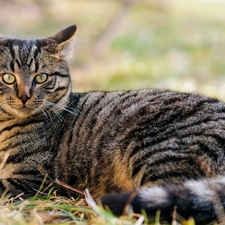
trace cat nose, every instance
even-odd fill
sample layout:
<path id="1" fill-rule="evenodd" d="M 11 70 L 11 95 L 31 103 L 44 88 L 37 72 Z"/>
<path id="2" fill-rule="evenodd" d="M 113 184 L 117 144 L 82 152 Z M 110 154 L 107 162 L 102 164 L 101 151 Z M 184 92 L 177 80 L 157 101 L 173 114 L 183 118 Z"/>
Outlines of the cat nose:
<path id="1" fill-rule="evenodd" d="M 30 97 L 30 95 L 23 95 L 19 96 L 19 97 L 24 105 L 26 104 L 26 103 Z"/>
<path id="2" fill-rule="evenodd" d="M 28 100 L 31 96 L 31 89 L 29 87 L 25 86 L 25 87 L 21 85 L 19 85 L 17 91 L 17 96 L 20 100 L 21 98 L 22 103 L 25 105 Z"/>

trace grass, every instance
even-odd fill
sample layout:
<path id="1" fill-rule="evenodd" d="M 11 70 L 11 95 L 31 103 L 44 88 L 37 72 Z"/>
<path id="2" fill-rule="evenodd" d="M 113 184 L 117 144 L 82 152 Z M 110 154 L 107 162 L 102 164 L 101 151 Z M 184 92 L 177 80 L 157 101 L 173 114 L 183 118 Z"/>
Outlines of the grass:
<path id="1" fill-rule="evenodd" d="M 224 30 L 225 8 L 223 2 L 197 1 L 192 0 L 188 1 L 173 0 L 169 1 L 154 1 L 144 0 L 135 5 L 117 25 L 116 29 L 112 33 L 112 37 L 103 55 L 99 57 L 94 56 L 94 46 L 103 32 L 121 6 L 121 1 L 101 0 L 93 0 L 77 1 L 73 0 L 53 1 L 31 1 L 27 0 L 13 1 L 6 1 L 0 0 L 0 12 L 2 16 L 0 21 L 1 33 L 14 36 L 27 37 L 45 36 L 53 34 L 62 28 L 74 23 L 78 24 L 78 32 L 75 44 L 75 56 L 71 63 L 71 71 L 74 91 L 103 90 L 134 89 L 148 87 L 168 88 L 181 91 L 195 91 L 224 99 L 225 79 L 225 68 L 224 57 L 225 41 Z M 88 198 L 92 205 L 88 205 L 84 199 L 66 199 L 53 193 L 49 196 L 22 200 L 20 196 L 14 201 L 8 197 L 0 200 L 0 225 L 7 224 L 11 225 L 56 224 L 91 224 L 107 225 L 122 224 L 150 224 L 144 216 L 137 217 L 132 215 L 116 218 L 110 213 L 99 208 Z M 188 221 L 183 221 L 182 224 L 193 225 L 193 219 Z M 154 224 L 159 224 L 159 214 Z"/>
<path id="2" fill-rule="evenodd" d="M 120 219 L 116 217 L 114 217 L 111 213 L 104 210 L 98 206 L 89 195 L 86 202 L 84 199 L 77 199 L 60 197 L 53 194 L 46 197 L 35 197 L 25 200 L 20 200 L 20 198 L 12 199 L 1 200 L 0 213 L 0 224 L 20 225 L 47 224 L 62 224 L 67 225 L 76 224 L 80 225 L 91 224 L 125 224 L 129 225 L 134 224 L 138 224 L 139 219 L 132 218 L 132 216 L 128 217 L 124 217 Z"/>
<path id="3" fill-rule="evenodd" d="M 96 203 L 87 192 L 87 196 L 86 199 L 81 198 L 79 199 L 60 197 L 54 194 L 44 197 L 35 197 L 25 200 L 21 200 L 21 196 L 13 199 L 8 198 L 0 200 L 0 224 L 3 225 L 43 225 L 41 224 L 52 225 L 58 224 L 65 225 L 70 225 L 74 224 L 79 225 L 138 225 L 145 224 L 160 225 L 160 212 L 157 212 L 155 219 L 155 222 L 149 223 L 149 222 L 143 211 L 143 215 L 131 213 L 130 211 L 129 215 L 124 215 L 119 218 L 114 216 L 109 210 L 104 210 L 100 205 L 99 207 Z M 183 222 L 179 223 L 174 220 L 172 224 L 194 225 L 195 224 L 192 218 L 188 220 L 178 219 Z"/>
<path id="4" fill-rule="evenodd" d="M 94 212 L 88 209 L 83 202 L 83 200 L 76 201 L 73 199 L 68 199 L 60 197 L 52 196 L 42 198 L 33 198 L 22 201 L 18 199 L 16 202 L 12 203 L 10 199 L 5 201 L 3 199 L 0 208 L 0 224 L 22 224 L 24 225 L 39 224 L 87 224 L 86 219 L 93 217 Z"/>

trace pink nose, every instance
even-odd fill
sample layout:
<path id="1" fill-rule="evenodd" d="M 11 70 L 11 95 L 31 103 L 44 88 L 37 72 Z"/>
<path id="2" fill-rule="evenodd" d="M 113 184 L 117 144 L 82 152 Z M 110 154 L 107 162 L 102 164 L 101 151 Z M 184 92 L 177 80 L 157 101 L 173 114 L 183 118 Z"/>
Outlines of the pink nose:
<path id="1" fill-rule="evenodd" d="M 22 103 L 25 105 L 28 100 L 31 96 L 31 89 L 28 87 L 24 86 L 20 85 L 22 86 L 19 86 L 17 92 L 18 90 L 17 95 L 17 97 L 21 99 Z"/>
<path id="2" fill-rule="evenodd" d="M 27 101 L 30 97 L 30 95 L 23 95 L 19 96 L 19 97 L 24 105 L 25 105 Z"/>

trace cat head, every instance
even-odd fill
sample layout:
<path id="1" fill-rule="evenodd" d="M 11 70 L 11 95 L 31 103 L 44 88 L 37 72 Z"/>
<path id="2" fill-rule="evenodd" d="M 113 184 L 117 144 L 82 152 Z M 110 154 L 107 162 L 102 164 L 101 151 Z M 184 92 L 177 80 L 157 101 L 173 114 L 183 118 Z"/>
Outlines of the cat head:
<path id="1" fill-rule="evenodd" d="M 49 113 L 49 110 L 54 111 L 54 107 L 61 110 L 66 104 L 69 95 L 71 91 L 71 83 L 67 61 L 67 60 L 71 53 L 71 43 L 76 32 L 76 26 L 71 26 L 52 36 L 45 38 L 30 40 L 25 40 L 2 37 L 0 37 L 0 117 L 6 114 L 9 116 L 24 118 L 35 115 Z"/>

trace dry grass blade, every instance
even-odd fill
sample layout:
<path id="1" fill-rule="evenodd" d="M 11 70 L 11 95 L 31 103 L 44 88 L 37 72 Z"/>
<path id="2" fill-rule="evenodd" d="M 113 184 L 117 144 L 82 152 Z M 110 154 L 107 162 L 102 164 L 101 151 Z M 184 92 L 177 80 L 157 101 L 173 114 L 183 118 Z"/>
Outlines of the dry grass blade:
<path id="1" fill-rule="evenodd" d="M 87 188 L 85 191 L 85 194 L 86 200 L 89 206 L 93 209 L 95 213 L 99 215 L 100 213 L 101 215 L 101 212 L 98 205 L 96 203 L 90 194 Z"/>
<path id="2" fill-rule="evenodd" d="M 175 206 L 172 213 L 172 225 L 177 225 L 176 217 L 177 215 L 177 207 Z"/>
<path id="3" fill-rule="evenodd" d="M 83 198 L 85 196 L 84 192 L 67 184 L 63 182 L 58 180 L 59 179 L 55 179 L 54 182 L 56 184 L 66 189 L 76 193 L 82 196 Z"/>
<path id="4" fill-rule="evenodd" d="M 64 182 L 57 180 L 59 179 L 54 179 L 49 176 L 48 173 L 46 173 L 42 167 L 39 167 L 38 170 L 40 173 L 44 175 L 44 180 L 43 182 L 45 182 L 45 181 L 48 177 L 51 181 L 52 179 L 52 182 L 63 188 L 73 192 L 83 197 L 85 197 L 85 196 L 84 192 L 67 184 Z M 42 182 L 42 186 L 43 186 L 43 184 Z"/>
<path id="5" fill-rule="evenodd" d="M 138 190 L 137 190 L 133 192 L 132 193 L 129 197 L 127 202 L 126 203 L 124 207 L 122 215 L 123 214 L 124 215 L 128 215 L 129 213 L 129 211 L 131 203 L 136 196 L 137 196 L 138 192 Z"/>

